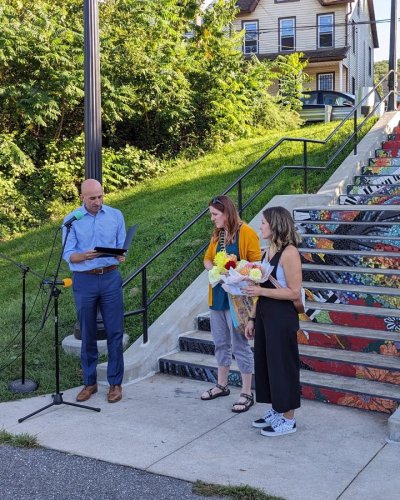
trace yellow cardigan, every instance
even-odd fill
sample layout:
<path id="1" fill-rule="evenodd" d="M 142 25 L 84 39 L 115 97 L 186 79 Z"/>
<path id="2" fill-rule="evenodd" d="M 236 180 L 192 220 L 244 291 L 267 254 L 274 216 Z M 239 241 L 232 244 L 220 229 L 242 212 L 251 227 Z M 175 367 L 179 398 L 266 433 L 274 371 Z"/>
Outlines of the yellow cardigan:
<path id="1" fill-rule="evenodd" d="M 250 262 L 261 261 L 261 249 L 258 235 L 251 227 L 243 223 L 239 230 L 239 259 L 244 259 Z M 204 256 L 204 261 L 207 260 L 213 262 L 215 257 L 218 244 L 218 240 L 214 242 L 212 238 Z M 212 288 L 209 284 L 208 301 L 208 305 L 212 306 Z"/>

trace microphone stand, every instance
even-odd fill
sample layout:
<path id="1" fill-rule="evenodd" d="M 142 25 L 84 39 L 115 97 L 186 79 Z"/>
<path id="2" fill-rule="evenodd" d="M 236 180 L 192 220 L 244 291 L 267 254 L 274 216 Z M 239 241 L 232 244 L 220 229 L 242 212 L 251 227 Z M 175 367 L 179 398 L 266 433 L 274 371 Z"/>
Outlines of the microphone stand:
<path id="1" fill-rule="evenodd" d="M 27 379 L 25 374 L 26 370 L 26 276 L 29 271 L 36 276 L 42 281 L 43 277 L 36 273 L 29 267 L 22 263 L 18 263 L 4 254 L 0 253 L 0 258 L 1 258 L 10 262 L 21 270 L 22 276 L 22 289 L 21 312 L 21 378 L 10 382 L 8 386 L 9 390 L 14 393 L 27 393 L 35 391 L 38 386 L 37 382 L 31 379 Z"/>
<path id="2" fill-rule="evenodd" d="M 85 405 L 69 402 L 63 400 L 63 393 L 60 392 L 60 374 L 59 351 L 59 315 L 58 300 L 61 290 L 57 286 L 58 275 L 66 243 L 71 227 L 73 221 L 70 223 L 65 225 L 66 229 L 66 232 L 54 278 L 50 286 L 49 303 L 53 298 L 54 306 L 54 338 L 55 360 L 55 394 L 51 395 L 53 400 L 50 404 L 46 405 L 38 410 L 23 417 L 17 420 L 19 423 L 53 406 L 64 404 L 69 406 L 73 406 L 98 412 L 102 409 Z M 46 315 L 48 307 L 47 307 L 44 315 Z"/>

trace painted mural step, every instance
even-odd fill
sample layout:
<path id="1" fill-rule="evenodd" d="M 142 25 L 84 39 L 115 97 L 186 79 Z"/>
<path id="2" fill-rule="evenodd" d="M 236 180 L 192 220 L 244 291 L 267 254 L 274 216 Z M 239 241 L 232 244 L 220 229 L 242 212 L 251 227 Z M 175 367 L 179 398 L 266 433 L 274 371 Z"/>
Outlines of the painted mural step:
<path id="1" fill-rule="evenodd" d="M 364 353 L 326 348 L 316 347 L 308 345 L 299 345 L 299 350 L 301 365 L 303 369 L 324 373 L 336 374 L 344 376 L 379 381 L 400 386 L 400 363 L 395 357 L 385 356 L 372 353 Z"/>
<path id="2" fill-rule="evenodd" d="M 352 327 L 366 328 L 380 330 L 395 331 L 400 328 L 400 310 L 381 307 L 371 307 L 362 305 L 330 303 L 317 303 L 306 300 L 305 308 L 306 310 L 305 316 L 314 322 L 340 325 Z"/>
<path id="3" fill-rule="evenodd" d="M 400 158 L 378 158 L 374 157 L 376 158 L 369 158 L 369 166 L 384 166 L 388 167 L 393 166 L 400 166 Z"/>
<path id="4" fill-rule="evenodd" d="M 358 185 L 387 185 L 393 185 L 400 184 L 400 175 L 363 175 L 361 176 L 355 176 L 353 179 L 353 184 Z"/>
<path id="5" fill-rule="evenodd" d="M 389 150 L 396 149 L 400 149 L 400 141 L 394 140 L 386 140 L 382 141 L 382 149 Z"/>
<path id="6" fill-rule="evenodd" d="M 346 313 L 350 313 L 361 316 L 362 315 L 385 318 L 389 316 L 400 319 L 400 310 L 395 310 L 387 308 L 373 308 L 368 306 L 358 305 L 351 305 L 336 303 L 330 303 L 319 302 L 317 303 L 307 300 L 305 302 L 305 308 L 307 312 L 313 309 L 317 309 L 317 305 L 319 310 L 328 311 L 341 312 Z"/>
<path id="7" fill-rule="evenodd" d="M 394 356 L 398 361 L 400 353 L 399 330 L 384 330 L 365 328 L 361 328 L 354 326 L 349 327 L 340 325 L 301 320 L 298 335 L 298 343 L 304 345 L 312 345 L 318 347 L 323 347 L 342 350 L 350 350 L 356 352 L 370 352 L 385 356 Z M 209 316 L 205 315 L 199 315 L 198 322 L 203 329 L 185 333 L 180 338 L 180 349 L 195 352 L 202 352 L 205 354 L 214 354 L 214 345 L 210 331 Z M 307 316 L 302 315 L 303 318 Z"/>
<path id="8" fill-rule="evenodd" d="M 344 205 L 358 205 L 362 204 L 367 205 L 400 205 L 400 195 L 395 195 L 388 194 L 384 195 L 339 195 L 339 204 Z"/>
<path id="9" fill-rule="evenodd" d="M 303 282 L 303 286 L 306 291 L 306 297 L 311 302 L 318 303 L 334 303 L 352 305 L 361 305 L 363 306 L 393 309 L 400 309 L 400 292 L 397 288 L 342 284 L 307 282 Z"/>
<path id="10" fill-rule="evenodd" d="M 303 287 L 313 291 L 318 290 L 322 291 L 325 290 L 331 291 L 332 290 L 352 293 L 356 292 L 361 293 L 367 293 L 381 295 L 386 295 L 394 297 L 400 297 L 400 289 L 389 287 L 383 287 L 369 286 L 350 284 L 323 283 L 319 283 L 308 281 L 303 281 Z M 400 302 L 399 307 L 400 309 Z"/>
<path id="11" fill-rule="evenodd" d="M 365 166 L 361 167 L 360 174 L 363 175 L 400 175 L 400 165 L 394 166 L 387 166 L 367 165 L 369 166 Z"/>
<path id="12" fill-rule="evenodd" d="M 380 286 L 400 288 L 400 272 L 396 269 L 384 269 L 374 268 L 352 267 L 328 265 L 307 264 L 303 264 L 303 280 L 307 281 L 362 285 L 369 286 Z"/>
<path id="13" fill-rule="evenodd" d="M 301 377 L 302 397 L 306 399 L 316 400 L 321 402 L 362 409 L 387 413 L 390 414 L 396 410 L 400 399 L 400 392 L 397 386 L 390 384 L 373 381 L 323 373 L 319 373 L 306 370 L 301 370 Z"/>
<path id="14" fill-rule="evenodd" d="M 345 250 L 299 248 L 303 264 L 309 263 L 326 266 L 328 265 L 335 266 L 344 266 L 372 268 L 400 269 L 400 252 L 379 252 L 370 249 L 361 251 Z"/>
<path id="15" fill-rule="evenodd" d="M 323 373 L 319 373 L 308 370 L 300 370 L 300 381 L 302 388 L 302 394 L 304 398 L 330 403 L 389 413 L 394 412 L 400 399 L 400 391 L 395 385 L 387 383 Z M 209 382 L 215 385 L 217 374 L 217 364 L 214 356 L 197 353 L 185 352 L 178 352 L 173 354 L 162 356 L 159 360 L 160 372 Z M 233 361 L 228 379 L 228 384 L 241 387 L 241 378 L 236 363 Z"/>
<path id="16" fill-rule="evenodd" d="M 299 344 L 343 350 L 350 350 L 356 352 L 370 352 L 385 356 L 394 356 L 398 361 L 400 353 L 399 332 L 394 331 L 376 330 L 367 328 L 349 327 L 340 325 L 321 323 L 317 323 L 310 321 L 300 321 L 300 329 L 297 336 Z"/>
<path id="17" fill-rule="evenodd" d="M 368 249 L 381 251 L 385 249 L 394 252 L 400 252 L 400 236 L 384 236 L 380 237 L 376 236 L 342 235 L 311 235 L 307 234 L 302 236 L 302 246 L 309 248 L 348 250 L 366 250 Z"/>
<path id="18" fill-rule="evenodd" d="M 326 372 L 337 373 L 348 376 L 356 376 L 360 378 L 367 378 L 371 380 L 379 380 L 390 383 L 400 384 L 400 363 L 396 356 L 386 356 L 372 352 L 360 352 L 342 349 L 338 350 L 334 348 L 314 346 L 310 344 L 299 344 L 299 351 L 302 361 L 306 363 L 305 358 L 310 358 L 337 363 L 347 364 L 352 366 L 367 367 L 390 372 L 389 374 L 379 373 L 362 376 L 363 371 L 361 367 L 357 374 L 347 367 L 347 373 L 342 366 L 342 372 L 335 371 L 335 367 L 327 367 L 320 370 L 314 365 L 316 371 Z M 209 355 L 214 355 L 215 352 L 213 339 L 210 332 L 192 331 L 180 336 L 179 341 L 179 345 L 180 351 L 197 353 Z M 250 343 L 253 349 L 253 340 Z M 311 368 L 311 363 L 307 366 Z"/>
<path id="19" fill-rule="evenodd" d="M 398 158 L 399 156 L 399 150 L 396 148 L 395 148 L 388 150 L 381 148 L 379 148 L 375 150 L 375 157 L 378 158 Z"/>
<path id="20" fill-rule="evenodd" d="M 352 184 L 347 186 L 347 194 L 352 195 L 393 195 L 395 196 L 400 195 L 400 185 L 379 185 L 357 186 Z"/>
<path id="21" fill-rule="evenodd" d="M 294 222 L 301 222 L 321 220 L 339 222 L 341 221 L 346 222 L 363 222 L 389 222 L 400 221 L 400 209 L 384 205 L 376 208 L 364 205 L 360 205 L 349 207 L 341 205 L 330 205 L 323 207 L 312 207 L 301 209 L 294 209 L 293 214 Z"/>
<path id="22" fill-rule="evenodd" d="M 215 351 L 215 347 L 212 335 L 210 331 L 203 331 L 198 330 L 194 331 L 187 332 L 179 337 L 179 350 L 183 352 L 191 352 L 200 353 L 208 355 L 214 355 Z"/>
<path id="23" fill-rule="evenodd" d="M 306 222 L 296 222 L 297 231 L 303 236 L 310 235 L 355 235 L 358 237 L 362 235 L 371 236 L 371 235 L 388 236 L 400 236 L 400 221 L 390 222 L 372 222 L 364 221 L 360 222 L 346 221 L 341 221 L 337 222 L 333 221 L 308 221 Z"/>

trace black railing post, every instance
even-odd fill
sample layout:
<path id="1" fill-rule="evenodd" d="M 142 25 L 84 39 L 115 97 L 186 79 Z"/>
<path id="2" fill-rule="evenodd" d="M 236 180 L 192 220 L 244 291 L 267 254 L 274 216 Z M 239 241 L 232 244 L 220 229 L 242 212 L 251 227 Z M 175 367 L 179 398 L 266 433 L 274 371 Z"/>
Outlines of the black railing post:
<path id="1" fill-rule="evenodd" d="M 357 110 L 355 110 L 354 113 L 354 117 L 353 121 L 354 125 L 354 155 L 357 155 L 357 147 L 358 143 L 357 130 Z"/>
<path id="2" fill-rule="evenodd" d="M 397 108 L 397 43 L 398 21 L 398 11 L 397 0 L 391 0 L 391 17 L 390 32 L 389 55 L 389 69 L 391 72 L 389 76 L 388 83 L 388 88 L 391 92 L 388 99 L 388 111 L 395 111 Z"/>
<path id="3" fill-rule="evenodd" d="M 240 180 L 238 184 L 238 210 L 241 217 L 243 209 L 243 203 L 242 186 L 242 181 Z"/>
<path id="4" fill-rule="evenodd" d="M 143 318 L 142 330 L 143 334 L 143 342 L 144 344 L 148 342 L 148 315 L 147 292 L 147 270 L 145 267 L 142 271 L 142 296 Z"/>
<path id="5" fill-rule="evenodd" d="M 84 106 L 85 157 L 85 178 L 92 178 L 102 182 L 102 157 L 101 155 L 102 143 L 101 104 L 100 81 L 100 65 L 99 24 L 98 0 L 84 0 Z"/>
<path id="6" fill-rule="evenodd" d="M 308 164 L 307 145 L 307 141 L 303 140 L 303 164 L 304 184 L 304 194 L 308 193 Z"/>

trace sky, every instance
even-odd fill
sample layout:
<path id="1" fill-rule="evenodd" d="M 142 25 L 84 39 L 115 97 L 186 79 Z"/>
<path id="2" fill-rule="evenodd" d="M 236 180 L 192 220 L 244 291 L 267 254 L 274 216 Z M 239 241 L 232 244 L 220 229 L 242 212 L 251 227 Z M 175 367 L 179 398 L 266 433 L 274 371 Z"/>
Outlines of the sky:
<path id="1" fill-rule="evenodd" d="M 385 23 L 377 23 L 378 38 L 379 44 L 379 48 L 374 50 L 374 57 L 375 61 L 384 60 L 389 60 L 389 50 L 390 28 L 390 21 Z M 374 0 L 375 17 L 377 21 L 386 19 L 390 19 L 391 9 L 391 0 Z M 399 44 L 397 44 L 397 57 L 400 58 Z M 398 14 L 400 14 L 400 9 L 398 4 Z M 398 27 L 398 37 L 400 36 L 400 32 Z"/>
<path id="2" fill-rule="evenodd" d="M 374 50 L 374 57 L 375 61 L 384 60 L 389 60 L 389 49 L 390 27 L 390 21 L 383 23 L 377 23 L 378 36 L 379 44 L 379 48 Z M 382 20 L 389 20 L 391 12 L 391 0 L 374 0 L 375 17 L 377 21 Z M 398 43 L 397 55 L 400 60 L 400 49 Z M 208 4 L 212 0 L 204 0 L 204 4 Z M 400 40 L 400 30 L 398 27 L 398 37 Z M 398 7 L 399 18 L 400 16 L 400 4 Z"/>

